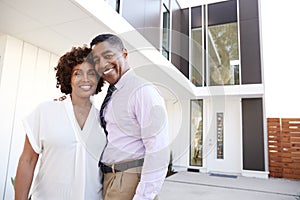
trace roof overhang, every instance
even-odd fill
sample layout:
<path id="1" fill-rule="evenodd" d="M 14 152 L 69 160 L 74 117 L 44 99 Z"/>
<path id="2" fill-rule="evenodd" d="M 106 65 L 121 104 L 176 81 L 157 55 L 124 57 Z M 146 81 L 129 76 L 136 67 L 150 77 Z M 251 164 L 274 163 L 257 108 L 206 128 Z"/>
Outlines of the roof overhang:
<path id="1" fill-rule="evenodd" d="M 34 0 L 0 0 L 0 33 L 7 34 L 27 42 L 58 55 L 62 55 L 73 46 L 80 46 L 84 44 L 88 44 L 98 33 L 109 32 L 119 35 L 125 42 L 125 46 L 129 48 L 129 63 L 140 75 L 163 88 L 162 90 L 166 99 L 171 99 L 181 97 L 188 98 L 193 96 L 195 88 L 191 82 L 183 76 L 181 72 L 162 56 L 160 52 L 156 49 L 136 30 L 122 17 L 117 13 L 103 0 L 50 0 L 46 1 Z"/>

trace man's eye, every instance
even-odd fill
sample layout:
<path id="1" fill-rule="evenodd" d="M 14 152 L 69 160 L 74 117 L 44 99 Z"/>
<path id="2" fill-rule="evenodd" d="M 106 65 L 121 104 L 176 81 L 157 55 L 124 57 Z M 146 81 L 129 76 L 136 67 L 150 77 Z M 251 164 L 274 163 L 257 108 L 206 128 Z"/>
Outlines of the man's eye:
<path id="1" fill-rule="evenodd" d="M 110 54 L 109 54 L 107 55 L 105 55 L 105 59 L 110 59 L 114 56 Z"/>

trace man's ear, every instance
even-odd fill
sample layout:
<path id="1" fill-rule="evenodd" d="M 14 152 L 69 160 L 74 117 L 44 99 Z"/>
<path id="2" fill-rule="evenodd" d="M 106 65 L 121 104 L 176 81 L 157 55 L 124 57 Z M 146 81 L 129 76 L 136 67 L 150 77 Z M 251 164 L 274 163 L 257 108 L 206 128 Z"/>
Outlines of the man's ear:
<path id="1" fill-rule="evenodd" d="M 123 48 L 122 50 L 122 54 L 125 59 L 127 59 L 128 53 L 126 48 Z"/>

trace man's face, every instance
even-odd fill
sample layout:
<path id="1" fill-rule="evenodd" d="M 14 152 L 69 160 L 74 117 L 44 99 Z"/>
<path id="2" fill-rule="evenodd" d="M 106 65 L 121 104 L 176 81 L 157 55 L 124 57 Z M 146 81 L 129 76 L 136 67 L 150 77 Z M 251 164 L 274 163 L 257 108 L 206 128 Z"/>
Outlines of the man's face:
<path id="1" fill-rule="evenodd" d="M 97 43 L 93 48 L 92 52 L 93 54 L 95 65 L 96 63 L 95 68 L 99 75 L 110 84 L 113 84 L 117 82 L 123 74 L 127 71 L 128 67 L 126 63 L 127 55 L 127 51 L 124 49 L 119 49 L 118 46 L 114 46 L 109 43 L 105 41 L 103 42 Z"/>

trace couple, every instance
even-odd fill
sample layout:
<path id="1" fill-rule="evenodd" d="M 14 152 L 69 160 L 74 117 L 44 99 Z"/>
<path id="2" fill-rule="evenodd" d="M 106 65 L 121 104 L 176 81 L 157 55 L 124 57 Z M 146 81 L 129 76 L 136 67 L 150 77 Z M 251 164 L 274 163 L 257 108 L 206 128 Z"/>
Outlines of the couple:
<path id="1" fill-rule="evenodd" d="M 26 136 L 24 148 L 19 161 L 15 183 L 15 200 L 28 199 L 29 192 L 34 175 L 34 170 L 39 158 L 40 165 L 32 191 L 32 200 L 40 199 L 45 200 L 91 200 L 95 199 L 116 200 L 148 200 L 156 198 L 162 186 L 166 174 L 169 156 L 167 129 L 167 116 L 164 101 L 155 87 L 151 84 L 136 76 L 127 63 L 128 53 L 119 37 L 111 34 L 103 34 L 94 38 L 91 43 L 91 48 L 83 47 L 74 48 L 61 57 L 56 68 L 57 85 L 67 96 L 65 100 L 41 103 L 24 121 Z M 90 96 L 101 91 L 105 79 L 109 84 L 109 91 L 113 92 L 109 101 L 105 98 L 101 107 L 100 114 L 90 101 Z"/>

